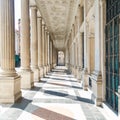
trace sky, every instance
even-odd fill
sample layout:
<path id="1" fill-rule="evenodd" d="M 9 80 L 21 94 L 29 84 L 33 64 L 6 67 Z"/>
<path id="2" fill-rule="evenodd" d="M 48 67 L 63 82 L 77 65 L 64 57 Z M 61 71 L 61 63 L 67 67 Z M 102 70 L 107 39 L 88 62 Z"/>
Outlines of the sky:
<path id="1" fill-rule="evenodd" d="M 15 29 L 19 30 L 18 29 L 18 19 L 22 18 L 21 17 L 21 0 L 15 0 Z"/>

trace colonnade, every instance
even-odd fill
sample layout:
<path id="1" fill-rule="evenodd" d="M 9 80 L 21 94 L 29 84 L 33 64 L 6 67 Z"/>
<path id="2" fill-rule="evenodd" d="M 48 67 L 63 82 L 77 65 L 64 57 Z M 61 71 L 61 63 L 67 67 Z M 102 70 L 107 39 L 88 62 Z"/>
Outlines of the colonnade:
<path id="1" fill-rule="evenodd" d="M 0 0 L 0 62 L 1 66 L 0 71 L 0 103 L 13 103 L 22 97 L 21 88 L 26 89 L 30 89 L 34 86 L 34 82 L 39 82 L 41 77 L 44 77 L 52 68 L 56 66 L 57 60 L 57 51 L 50 36 L 50 31 L 40 13 L 37 6 L 30 6 L 29 0 L 21 0 L 21 60 L 21 66 L 18 72 L 15 69 L 15 58 L 14 60 L 15 52 L 15 38 L 14 33 L 15 35 L 14 24 L 14 0 Z M 82 85 L 84 90 L 92 91 L 91 99 L 95 102 L 96 105 L 102 105 L 103 101 L 105 101 L 106 94 L 105 59 L 105 36 L 104 32 L 105 28 L 106 6 L 106 0 L 91 0 L 89 3 L 88 0 L 81 0 L 77 10 L 75 18 L 69 34 L 69 39 L 65 41 L 67 41 L 66 48 L 64 49 L 65 57 L 65 64 L 72 73 L 78 80 Z M 120 88 L 118 88 L 117 97 L 118 95 L 118 111 L 120 115 Z M 30 15 L 29 8 L 31 11 L 31 18 Z"/>
<path id="2" fill-rule="evenodd" d="M 56 50 L 50 37 L 50 34 L 46 24 L 45 23 L 44 19 L 39 15 L 39 11 L 36 6 L 29 6 L 29 0 L 21 0 L 21 45 L 20 43 L 21 49 L 21 66 L 19 71 L 17 72 L 15 69 L 15 57 L 14 59 L 15 53 L 15 40 L 14 13 L 14 0 L 0 0 L 0 61 L 1 65 L 0 72 L 0 103 L 13 103 L 19 99 L 21 98 L 21 88 L 26 89 L 30 89 L 34 86 L 34 82 L 39 82 L 41 77 L 45 76 L 56 64 Z M 29 8 L 31 11 L 31 18 L 30 15 Z"/>
<path id="3" fill-rule="evenodd" d="M 96 105 L 101 105 L 102 103 L 105 99 L 105 65 L 104 67 L 105 60 L 105 56 L 104 41 L 105 40 L 104 36 L 105 22 L 102 21 L 105 21 L 105 7 L 106 5 L 105 0 L 98 0 L 89 2 L 89 4 L 87 0 L 83 0 L 85 1 L 81 1 L 79 7 L 78 5 L 77 13 L 75 17 L 69 37 L 69 38 L 65 52 L 66 53 L 65 60 L 66 64 L 70 70 L 78 80 L 78 81 L 82 83 L 84 91 L 85 90 L 91 90 L 93 94 L 91 95 L 93 95 L 91 99 L 95 102 Z"/>

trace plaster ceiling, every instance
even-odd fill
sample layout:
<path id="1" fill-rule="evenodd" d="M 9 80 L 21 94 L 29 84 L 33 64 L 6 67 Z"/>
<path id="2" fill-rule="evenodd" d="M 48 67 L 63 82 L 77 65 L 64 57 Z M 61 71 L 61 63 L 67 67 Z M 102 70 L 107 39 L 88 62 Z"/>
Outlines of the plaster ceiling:
<path id="1" fill-rule="evenodd" d="M 37 6 L 40 11 L 40 13 L 44 20 L 47 26 L 49 31 L 55 47 L 59 50 L 63 50 L 65 48 L 68 38 L 68 36 L 70 32 L 73 22 L 74 24 L 75 15 L 76 15 L 79 2 L 79 0 L 31 0 L 31 3 L 29 4 L 35 5 L 35 2 Z"/>

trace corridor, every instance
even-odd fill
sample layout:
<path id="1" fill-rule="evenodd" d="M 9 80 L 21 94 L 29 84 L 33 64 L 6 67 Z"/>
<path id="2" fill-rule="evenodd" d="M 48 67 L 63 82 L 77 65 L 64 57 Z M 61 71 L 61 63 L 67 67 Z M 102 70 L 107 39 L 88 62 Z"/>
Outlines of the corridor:
<path id="1" fill-rule="evenodd" d="M 90 95 L 88 91 L 83 91 L 81 84 L 77 82 L 73 75 L 71 75 L 69 71 L 64 67 L 60 67 L 58 66 L 50 72 L 44 77 L 46 78 L 42 78 L 40 82 L 36 82 L 34 88 L 30 90 L 22 90 L 22 96 L 23 94 L 22 100 L 17 103 L 13 104 L 0 104 L 0 120 L 107 120 L 104 116 L 99 110 L 102 109 L 95 106 L 90 99 Z"/>

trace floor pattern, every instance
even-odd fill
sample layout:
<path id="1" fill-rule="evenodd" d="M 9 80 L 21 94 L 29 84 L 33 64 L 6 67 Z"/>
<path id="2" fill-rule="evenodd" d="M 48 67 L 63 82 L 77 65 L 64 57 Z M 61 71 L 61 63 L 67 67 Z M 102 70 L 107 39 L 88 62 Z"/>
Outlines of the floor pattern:
<path id="1" fill-rule="evenodd" d="M 22 90 L 22 94 L 23 96 L 22 100 L 14 104 L 1 104 L 0 107 L 0 120 L 106 120 L 103 114 L 97 108 L 92 102 L 90 98 L 90 94 L 86 91 L 83 91 L 81 84 L 77 82 L 77 78 L 76 80 L 73 75 L 70 74 L 68 70 L 64 67 L 56 67 L 43 78 L 42 77 L 41 82 L 37 83 L 35 83 L 35 87 L 33 89 L 29 90 Z"/>

